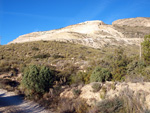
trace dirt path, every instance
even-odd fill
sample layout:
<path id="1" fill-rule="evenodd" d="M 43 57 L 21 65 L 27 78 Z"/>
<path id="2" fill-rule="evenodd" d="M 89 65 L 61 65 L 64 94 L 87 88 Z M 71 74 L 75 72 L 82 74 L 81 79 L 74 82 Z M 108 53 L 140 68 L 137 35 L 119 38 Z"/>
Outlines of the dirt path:
<path id="1" fill-rule="evenodd" d="M 15 94 L 16 93 L 10 92 L 5 91 L 7 90 L 0 89 L 0 113 L 53 113 L 51 112 L 46 110 L 42 107 L 41 107 L 36 103 L 29 101 L 28 101 L 22 100 L 24 99 L 20 96 Z"/>

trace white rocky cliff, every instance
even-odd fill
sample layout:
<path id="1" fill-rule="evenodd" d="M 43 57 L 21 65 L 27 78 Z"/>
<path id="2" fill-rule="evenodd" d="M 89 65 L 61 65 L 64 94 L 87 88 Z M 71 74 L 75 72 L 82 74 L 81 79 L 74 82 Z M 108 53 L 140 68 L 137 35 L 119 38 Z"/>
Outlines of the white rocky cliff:
<path id="1" fill-rule="evenodd" d="M 21 43 L 33 41 L 46 40 L 50 40 L 70 42 L 83 44 L 84 45 L 96 48 L 100 48 L 101 46 L 110 45 L 120 45 L 125 44 L 123 45 L 134 44 L 138 44 L 139 42 L 139 38 L 143 38 L 144 36 L 145 35 L 150 34 L 150 18 L 142 18 L 138 17 L 140 18 L 123 19 L 115 21 L 112 25 L 107 25 L 103 22 L 98 20 L 94 21 L 88 21 L 74 25 L 68 26 L 64 28 L 48 31 L 35 32 L 23 35 L 18 37 L 18 38 L 8 44 L 13 43 Z"/>

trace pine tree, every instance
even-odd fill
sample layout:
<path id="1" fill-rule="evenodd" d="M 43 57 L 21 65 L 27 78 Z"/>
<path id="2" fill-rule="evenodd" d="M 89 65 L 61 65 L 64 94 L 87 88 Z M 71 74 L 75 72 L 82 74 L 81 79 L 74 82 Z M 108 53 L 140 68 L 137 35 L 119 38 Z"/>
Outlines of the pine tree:
<path id="1" fill-rule="evenodd" d="M 40 67 L 39 67 L 35 65 L 30 65 L 32 66 L 27 67 L 24 72 L 23 75 L 22 83 L 24 86 L 26 88 L 33 91 L 34 92 L 39 93 L 43 93 L 47 91 L 48 91 L 52 84 L 54 79 L 54 77 L 49 68 L 44 66 Z"/>

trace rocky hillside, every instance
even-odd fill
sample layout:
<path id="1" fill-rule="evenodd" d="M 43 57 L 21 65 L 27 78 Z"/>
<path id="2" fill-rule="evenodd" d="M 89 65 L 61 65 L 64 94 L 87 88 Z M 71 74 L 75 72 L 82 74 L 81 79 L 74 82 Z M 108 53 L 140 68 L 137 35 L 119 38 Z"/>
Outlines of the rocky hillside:
<path id="1" fill-rule="evenodd" d="M 150 18 L 147 18 L 140 17 L 136 18 L 132 18 L 124 19 L 120 19 L 116 21 L 115 20 L 112 24 L 114 25 L 125 26 L 131 26 L 136 27 L 141 26 L 146 27 L 150 27 Z"/>
<path id="2" fill-rule="evenodd" d="M 98 20 L 96 21 L 88 21 L 74 25 L 68 26 L 64 28 L 49 31 L 45 31 L 35 32 L 31 33 L 20 36 L 18 38 L 8 44 L 13 43 L 21 43 L 33 41 L 46 40 L 53 40 L 60 41 L 77 43 L 92 47 L 97 48 L 99 48 L 103 46 L 112 45 L 128 45 L 136 44 L 136 46 L 139 42 L 139 38 L 143 38 L 145 35 L 150 34 L 150 18 L 141 18 L 139 17 L 137 18 L 123 19 L 113 22 L 112 25 L 107 25 L 103 22 Z"/>

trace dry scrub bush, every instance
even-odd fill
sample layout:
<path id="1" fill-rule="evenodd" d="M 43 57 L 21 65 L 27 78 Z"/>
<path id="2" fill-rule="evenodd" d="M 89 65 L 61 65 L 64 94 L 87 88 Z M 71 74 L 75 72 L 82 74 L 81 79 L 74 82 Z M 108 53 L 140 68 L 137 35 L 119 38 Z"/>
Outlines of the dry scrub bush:
<path id="1" fill-rule="evenodd" d="M 97 111 L 97 113 L 149 113 L 150 111 L 148 111 L 144 105 L 143 100 L 142 102 L 138 95 L 134 95 L 134 92 L 131 90 L 127 88 L 128 89 L 123 90 L 120 94 L 120 95 L 115 97 L 111 99 L 106 99 L 100 102 L 92 109 L 90 110 L 93 111 Z"/>
<path id="2" fill-rule="evenodd" d="M 62 99 L 60 103 L 59 101 L 59 113 L 87 113 L 89 109 L 89 107 L 84 100 L 76 100 Z"/>

